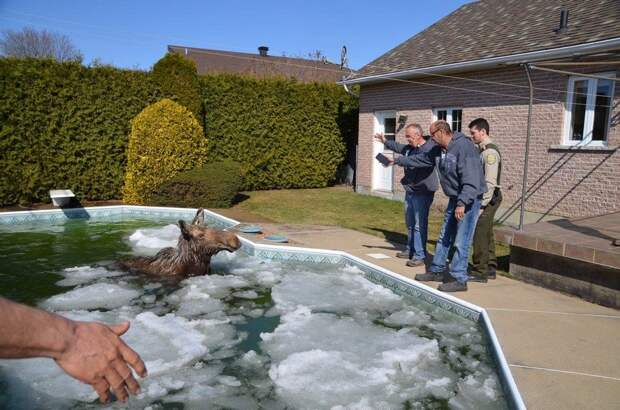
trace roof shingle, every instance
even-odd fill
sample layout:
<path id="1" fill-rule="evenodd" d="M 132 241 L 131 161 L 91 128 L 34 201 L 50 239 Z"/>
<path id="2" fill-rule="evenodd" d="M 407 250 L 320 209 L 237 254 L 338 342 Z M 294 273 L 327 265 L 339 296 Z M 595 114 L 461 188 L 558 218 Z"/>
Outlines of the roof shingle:
<path id="1" fill-rule="evenodd" d="M 481 0 L 465 5 L 363 67 L 355 77 L 360 77 L 442 65 L 542 50 L 586 43 L 620 37 L 620 0 Z M 563 33 L 556 32 L 560 21 L 560 10 L 565 7 L 569 12 L 568 29 Z"/>

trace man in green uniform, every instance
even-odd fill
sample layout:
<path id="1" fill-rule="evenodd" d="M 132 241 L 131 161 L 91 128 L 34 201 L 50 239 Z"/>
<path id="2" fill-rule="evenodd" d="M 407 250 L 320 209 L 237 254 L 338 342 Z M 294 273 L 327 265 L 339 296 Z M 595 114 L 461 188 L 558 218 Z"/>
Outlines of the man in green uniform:
<path id="1" fill-rule="evenodd" d="M 496 279 L 497 259 L 495 253 L 495 243 L 493 229 L 493 225 L 495 214 L 501 203 L 502 197 L 500 187 L 501 163 L 501 157 L 498 146 L 492 142 L 489 136 L 489 123 L 483 118 L 477 118 L 470 123 L 469 127 L 473 142 L 478 145 L 481 152 L 481 160 L 487 187 L 487 191 L 483 196 L 481 203 L 480 215 L 477 223 L 473 241 L 473 253 L 472 258 L 473 266 L 470 273 L 471 281 L 486 283 L 488 279 Z"/>

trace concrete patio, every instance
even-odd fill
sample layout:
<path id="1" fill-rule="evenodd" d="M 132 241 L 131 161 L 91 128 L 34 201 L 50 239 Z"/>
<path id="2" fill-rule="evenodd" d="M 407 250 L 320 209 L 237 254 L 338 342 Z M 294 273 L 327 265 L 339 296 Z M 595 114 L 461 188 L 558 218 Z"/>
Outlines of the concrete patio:
<path id="1" fill-rule="evenodd" d="M 508 228 L 496 228 L 496 237 L 511 246 L 510 272 L 512 276 L 536 284 L 575 295 L 596 303 L 618 309 L 620 305 L 620 245 L 620 211 L 599 216 L 569 219 L 562 219 L 526 225 L 521 232 Z"/>
<path id="2" fill-rule="evenodd" d="M 620 409 L 620 356 L 618 352 L 620 337 L 620 311 L 590 303 L 581 299 L 505 277 L 499 277 L 486 284 L 470 283 L 468 292 L 457 293 L 456 296 L 487 309 L 506 357 L 526 405 L 532 409 Z M 268 243 L 260 238 L 267 234 L 276 233 L 288 236 L 291 245 L 316 248 L 341 250 L 411 278 L 417 273 L 423 273 L 424 267 L 412 268 L 405 266 L 405 260 L 394 258 L 398 248 L 384 239 L 347 229 L 329 226 L 283 225 L 261 223 L 264 229 L 263 235 L 247 235 L 251 240 Z M 388 259 L 377 259 L 368 255 L 379 253 L 386 255 Z"/>

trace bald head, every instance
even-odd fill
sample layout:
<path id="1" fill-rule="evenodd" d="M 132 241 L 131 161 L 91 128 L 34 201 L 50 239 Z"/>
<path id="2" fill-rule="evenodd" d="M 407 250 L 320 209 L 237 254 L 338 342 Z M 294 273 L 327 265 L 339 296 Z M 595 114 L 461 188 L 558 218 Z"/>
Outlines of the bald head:
<path id="1" fill-rule="evenodd" d="M 430 129 L 430 133 L 434 141 L 444 149 L 446 149 L 452 138 L 452 131 L 449 124 L 443 120 L 439 120 L 432 123 Z"/>

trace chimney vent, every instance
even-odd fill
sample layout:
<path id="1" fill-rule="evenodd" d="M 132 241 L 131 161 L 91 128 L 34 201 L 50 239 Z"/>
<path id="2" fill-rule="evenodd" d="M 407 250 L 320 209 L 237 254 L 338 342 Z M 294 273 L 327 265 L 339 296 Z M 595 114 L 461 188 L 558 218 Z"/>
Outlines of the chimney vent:
<path id="1" fill-rule="evenodd" d="M 567 9 L 563 8 L 561 10 L 560 20 L 560 24 L 559 27 L 556 31 L 556 33 L 564 33 L 567 31 L 568 27 L 568 22 L 569 12 Z"/>
<path id="2" fill-rule="evenodd" d="M 260 56 L 267 56 L 267 55 L 269 48 L 266 46 L 259 46 L 258 49 Z"/>

